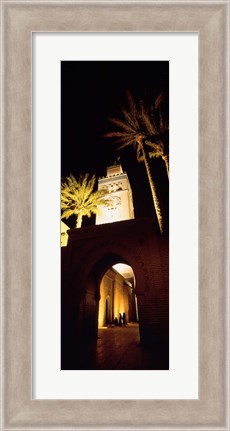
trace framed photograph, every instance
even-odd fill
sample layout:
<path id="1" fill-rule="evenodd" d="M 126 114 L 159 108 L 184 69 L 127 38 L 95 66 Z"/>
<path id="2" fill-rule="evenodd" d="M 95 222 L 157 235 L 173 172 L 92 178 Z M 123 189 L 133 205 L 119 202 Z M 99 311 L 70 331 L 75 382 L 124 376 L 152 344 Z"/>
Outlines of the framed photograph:
<path id="1" fill-rule="evenodd" d="M 2 208 L 2 416 L 1 429 L 117 429 L 229 429 L 228 368 L 229 353 L 228 266 L 228 180 L 229 144 L 228 139 L 229 51 L 228 24 L 229 2 L 82 2 L 3 2 L 2 7 Z M 95 207 L 73 210 L 73 191 L 91 188 L 91 198 L 99 199 Z M 60 240 L 60 216 L 63 228 Z"/>
<path id="2" fill-rule="evenodd" d="M 33 393 L 34 398 L 98 398 L 120 399 L 121 389 L 123 398 L 196 398 L 198 394 L 198 121 L 198 36 L 189 34 L 82 34 L 76 33 L 60 34 L 33 34 L 33 128 L 37 131 L 33 139 L 35 175 L 34 180 L 34 208 L 47 208 L 44 214 L 34 215 L 34 269 L 37 275 L 33 283 L 34 310 L 33 333 L 34 344 Z M 106 200 L 115 199 L 117 205 L 100 207 L 100 214 L 82 219 L 79 227 L 75 228 L 78 218 L 71 214 L 67 219 L 63 208 L 62 238 L 61 259 L 57 252 L 60 227 L 60 164 L 65 193 L 66 183 L 72 182 L 86 175 L 91 176 L 97 173 L 98 187 L 109 187 Z M 158 109 L 152 105 L 155 100 L 162 100 L 163 125 L 167 136 L 169 128 L 168 96 L 169 76 L 174 85 L 170 89 L 171 123 L 171 145 L 174 149 L 169 159 L 172 169 L 170 174 L 171 218 L 174 228 L 170 235 L 170 254 L 167 216 L 168 212 L 169 170 L 162 159 L 150 157 L 146 164 L 138 155 L 135 139 L 119 150 L 120 143 L 113 138 L 120 137 L 119 125 L 129 132 L 137 123 L 147 137 L 146 148 L 152 150 L 153 123 L 157 127 Z M 163 230 L 161 233 L 147 172 L 151 174 L 163 219 Z M 180 155 L 184 151 L 184 135 L 190 148 L 190 165 L 180 162 Z M 170 297 L 170 329 L 173 341 L 169 350 L 169 293 Z M 109 387 L 103 378 L 97 383 L 102 370 L 110 381 Z M 137 394 L 129 380 L 134 370 Z M 55 344 L 59 337 L 60 319 L 62 330 L 61 346 Z M 43 237 L 49 244 L 47 252 L 42 245 Z M 184 249 L 193 251 L 189 258 L 185 258 Z M 125 332 L 121 317 L 125 311 L 126 318 Z M 129 272 L 128 280 L 124 281 L 124 268 Z M 190 227 L 188 236 L 183 235 L 188 223 Z M 61 283 L 61 304 L 57 288 Z M 61 110 L 61 137 L 58 131 Z M 135 62 L 130 47 L 135 46 Z M 49 274 L 49 281 L 43 278 L 44 272 Z M 171 262 L 169 291 L 169 257 Z M 61 349 L 61 365 L 57 352 Z M 121 123 L 121 119 L 129 121 L 128 125 Z M 121 264 L 123 274 L 117 274 Z M 61 157 L 58 144 L 61 140 Z M 134 116 L 136 123 L 129 122 Z M 178 134 L 175 124 L 180 125 Z M 42 230 L 43 236 L 35 235 Z M 180 202 L 183 194 L 183 208 Z"/>

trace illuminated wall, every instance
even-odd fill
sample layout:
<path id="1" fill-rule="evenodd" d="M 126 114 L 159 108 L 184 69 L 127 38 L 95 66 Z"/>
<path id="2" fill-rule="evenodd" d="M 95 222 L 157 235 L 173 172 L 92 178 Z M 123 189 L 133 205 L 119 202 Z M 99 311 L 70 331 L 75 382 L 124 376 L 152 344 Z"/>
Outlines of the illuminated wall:
<path id="1" fill-rule="evenodd" d="M 110 324 L 113 319 L 113 292 L 114 274 L 110 272 L 112 271 L 107 271 L 107 272 L 104 276 L 101 282 L 100 289 L 99 314 L 98 312 L 98 326 L 103 326 L 106 324 L 106 320 L 108 320 Z M 107 306 L 106 304 L 107 301 Z"/>
<path id="2" fill-rule="evenodd" d="M 68 240 L 68 235 L 67 230 L 71 229 L 62 221 L 61 222 L 61 247 L 67 246 Z"/>
<path id="3" fill-rule="evenodd" d="M 126 315 L 126 321 L 129 322 L 131 313 L 130 306 L 132 302 L 133 289 L 130 283 L 125 280 L 119 273 L 112 268 L 105 273 L 102 279 L 100 287 L 100 298 L 99 305 L 98 322 L 98 326 L 104 326 L 107 324 L 113 323 L 112 322 L 116 316 L 119 321 L 119 313 L 123 314 L 124 311 Z"/>
<path id="4" fill-rule="evenodd" d="M 107 168 L 107 177 L 99 178 L 98 185 L 98 190 L 105 189 L 108 191 L 109 198 L 111 199 L 111 204 L 108 206 L 103 206 L 105 205 L 99 207 L 99 214 L 96 215 L 96 225 L 124 220 L 134 219 L 134 209 L 133 205 L 132 192 L 131 188 L 127 174 L 123 172 L 121 165 L 114 165 Z"/>

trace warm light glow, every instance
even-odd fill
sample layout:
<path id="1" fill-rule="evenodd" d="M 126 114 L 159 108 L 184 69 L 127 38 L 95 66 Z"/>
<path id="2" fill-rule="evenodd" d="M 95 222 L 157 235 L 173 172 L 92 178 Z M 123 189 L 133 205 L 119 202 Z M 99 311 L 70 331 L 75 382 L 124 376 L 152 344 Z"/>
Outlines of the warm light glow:
<path id="1" fill-rule="evenodd" d="M 99 327 L 103 327 L 104 317 L 104 311 L 102 306 L 102 302 L 100 299 L 99 305 L 98 320 L 98 325 Z"/>
<path id="2" fill-rule="evenodd" d="M 127 278 L 129 279 L 134 277 L 134 274 L 132 269 L 129 265 L 121 263 L 117 263 L 119 264 L 113 265 L 113 268 L 125 278 Z"/>
<path id="3" fill-rule="evenodd" d="M 67 230 L 71 229 L 62 221 L 61 222 L 61 247 L 67 246 L 68 240 L 68 235 Z"/>
<path id="4" fill-rule="evenodd" d="M 126 322 L 130 321 L 129 320 L 130 310 L 129 308 L 132 301 L 132 297 L 133 293 L 132 284 L 127 281 L 116 269 L 110 268 L 105 274 L 101 281 L 100 290 L 100 296 L 98 318 L 98 326 L 103 327 L 112 323 L 116 317 L 119 323 L 119 314 L 126 313 Z M 133 277 L 133 273 L 132 268 L 127 265 L 122 265 L 122 266 L 130 276 Z"/>
<path id="5" fill-rule="evenodd" d="M 107 177 L 99 178 L 98 185 L 98 190 L 106 190 L 108 193 L 108 197 L 111 201 L 111 205 L 99 205 L 99 210 L 96 216 L 96 225 L 121 221 L 124 220 L 129 220 L 134 218 L 134 210 L 132 196 L 132 191 L 127 174 L 123 172 L 121 165 L 115 165 L 107 168 Z"/>

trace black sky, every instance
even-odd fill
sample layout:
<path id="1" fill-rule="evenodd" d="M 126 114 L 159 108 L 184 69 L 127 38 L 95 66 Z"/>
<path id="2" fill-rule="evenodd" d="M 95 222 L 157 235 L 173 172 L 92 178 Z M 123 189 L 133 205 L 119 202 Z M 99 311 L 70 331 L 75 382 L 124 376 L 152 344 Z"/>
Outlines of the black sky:
<path id="1" fill-rule="evenodd" d="M 114 130 L 114 126 L 109 122 L 108 117 L 121 117 L 120 106 L 127 106 L 125 95 L 127 90 L 132 93 L 136 101 L 143 99 L 153 102 L 158 94 L 163 90 L 168 94 L 169 76 L 169 62 L 163 62 L 141 61 L 117 62 L 95 61 L 83 62 L 63 61 L 61 65 L 61 172 L 62 178 L 72 172 L 77 178 L 80 173 L 95 173 L 97 177 L 106 175 L 106 167 L 113 164 L 118 156 L 123 168 L 127 173 L 132 187 L 135 213 L 135 217 L 155 216 L 152 199 L 144 164 L 137 162 L 133 147 L 117 151 L 112 139 L 102 137 L 104 133 Z M 168 220 L 168 181 L 165 166 L 161 159 L 151 159 L 151 168 L 153 177 L 155 181 L 161 205 L 166 218 Z M 84 224 L 90 224 L 90 220 L 84 220 Z"/>

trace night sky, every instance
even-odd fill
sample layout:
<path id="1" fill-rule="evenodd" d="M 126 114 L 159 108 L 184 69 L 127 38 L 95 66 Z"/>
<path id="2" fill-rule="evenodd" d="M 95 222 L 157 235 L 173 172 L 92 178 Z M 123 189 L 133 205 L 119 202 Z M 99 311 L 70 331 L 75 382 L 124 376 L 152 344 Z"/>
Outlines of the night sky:
<path id="1" fill-rule="evenodd" d="M 127 172 L 132 189 L 134 205 L 135 217 L 141 217 L 152 216 L 156 222 L 152 198 L 144 163 L 137 163 L 135 152 L 132 147 L 117 151 L 113 139 L 103 137 L 104 133 L 116 130 L 115 126 L 107 119 L 111 117 L 122 118 L 121 111 L 122 106 L 128 108 L 125 94 L 128 89 L 136 101 L 143 100 L 152 103 L 162 90 L 168 95 L 169 75 L 169 62 L 141 61 L 117 62 L 95 61 L 83 62 L 63 61 L 61 65 L 61 172 L 62 178 L 71 173 L 77 177 L 82 173 L 95 173 L 97 177 L 106 176 L 106 167 L 112 165 L 119 157 L 123 170 Z M 166 224 L 168 224 L 168 217 L 169 185 L 164 162 L 160 159 L 151 159 L 151 169 Z M 94 223 L 94 216 L 89 219 L 83 217 L 83 226 Z M 70 227 L 74 227 L 74 221 L 70 219 L 65 221 Z"/>

